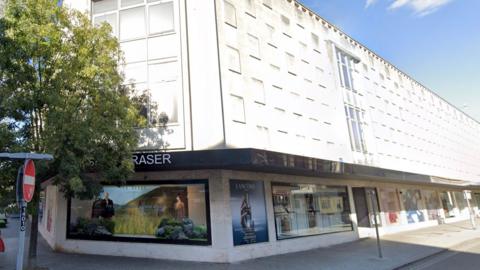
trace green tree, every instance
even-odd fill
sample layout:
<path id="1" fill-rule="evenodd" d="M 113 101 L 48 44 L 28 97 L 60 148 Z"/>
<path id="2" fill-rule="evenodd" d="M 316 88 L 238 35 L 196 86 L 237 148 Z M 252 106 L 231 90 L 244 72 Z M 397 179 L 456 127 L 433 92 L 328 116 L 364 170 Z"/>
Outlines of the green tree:
<path id="1" fill-rule="evenodd" d="M 0 21 L 0 122 L 4 126 L 1 130 L 2 140 L 14 145 L 23 151 L 28 151 L 53 154 L 55 159 L 50 162 L 37 163 L 37 179 L 43 181 L 50 179 L 68 196 L 90 198 L 101 190 L 100 181 L 121 185 L 134 172 L 130 154 L 137 144 L 137 134 L 133 127 L 146 123 L 138 114 L 139 106 L 129 98 L 130 90 L 122 85 L 123 77 L 117 68 L 122 58 L 117 39 L 110 35 L 111 29 L 106 23 L 96 28 L 85 14 L 59 6 L 55 0 L 6 0 L 4 16 Z M 38 191 L 30 209 L 33 216 L 29 258 L 36 258 Z"/>

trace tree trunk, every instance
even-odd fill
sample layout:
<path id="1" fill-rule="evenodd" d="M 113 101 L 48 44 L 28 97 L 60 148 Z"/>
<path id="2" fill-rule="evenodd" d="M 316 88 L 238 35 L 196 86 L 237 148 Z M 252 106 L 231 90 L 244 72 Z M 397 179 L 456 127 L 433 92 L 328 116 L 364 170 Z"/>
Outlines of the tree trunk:
<path id="1" fill-rule="evenodd" d="M 32 270 L 36 268 L 37 251 L 38 229 L 38 221 L 39 217 L 38 210 L 39 210 L 40 186 L 37 181 L 34 196 L 30 203 L 32 208 L 31 207 L 32 218 L 30 235 L 29 244 L 29 249 L 27 263 L 28 269 Z"/>

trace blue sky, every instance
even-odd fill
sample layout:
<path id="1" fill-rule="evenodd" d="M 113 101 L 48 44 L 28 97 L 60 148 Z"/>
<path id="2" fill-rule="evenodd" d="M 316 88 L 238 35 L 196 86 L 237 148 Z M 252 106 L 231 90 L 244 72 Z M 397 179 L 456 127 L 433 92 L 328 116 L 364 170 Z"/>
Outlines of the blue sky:
<path id="1" fill-rule="evenodd" d="M 476 119 L 480 121 L 480 0 L 298 0 L 308 7 L 381 56 L 415 79 Z"/>

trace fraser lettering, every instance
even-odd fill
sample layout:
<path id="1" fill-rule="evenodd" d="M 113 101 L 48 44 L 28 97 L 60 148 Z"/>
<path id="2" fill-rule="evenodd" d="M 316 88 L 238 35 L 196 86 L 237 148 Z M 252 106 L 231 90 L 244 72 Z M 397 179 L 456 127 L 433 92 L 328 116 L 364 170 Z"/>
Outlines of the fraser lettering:
<path id="1" fill-rule="evenodd" d="M 172 164 L 171 159 L 171 155 L 169 154 L 144 154 L 140 155 L 134 155 L 133 158 L 133 162 L 137 165 L 157 165 Z"/>

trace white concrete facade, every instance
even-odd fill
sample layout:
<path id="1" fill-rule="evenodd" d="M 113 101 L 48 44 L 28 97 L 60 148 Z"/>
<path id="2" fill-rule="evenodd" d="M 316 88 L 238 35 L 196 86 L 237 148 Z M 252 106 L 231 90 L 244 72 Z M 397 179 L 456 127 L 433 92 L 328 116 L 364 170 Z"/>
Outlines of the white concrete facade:
<path id="1" fill-rule="evenodd" d="M 479 138 L 480 124 L 449 104 L 434 93 L 424 87 L 295 1 L 217 0 L 218 27 L 222 65 L 222 81 L 225 107 L 230 109 L 225 111 L 227 145 L 234 147 L 256 147 L 282 152 L 398 170 L 469 181 L 480 181 L 480 169 L 476 165 L 480 159 Z M 363 120 L 366 152 L 351 151 L 344 107 L 347 103 L 359 108 L 364 114 Z M 336 49 L 343 51 L 357 61 L 351 68 L 354 94 L 340 86 Z M 240 99 L 243 103 L 243 116 L 240 109 L 233 111 Z"/>

